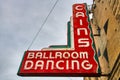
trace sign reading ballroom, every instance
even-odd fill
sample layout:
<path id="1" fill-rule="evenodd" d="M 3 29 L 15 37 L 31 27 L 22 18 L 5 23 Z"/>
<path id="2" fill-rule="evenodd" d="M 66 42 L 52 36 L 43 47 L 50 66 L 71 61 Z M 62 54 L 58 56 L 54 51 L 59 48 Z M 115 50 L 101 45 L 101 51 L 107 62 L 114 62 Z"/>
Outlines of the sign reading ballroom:
<path id="1" fill-rule="evenodd" d="M 43 48 L 43 49 L 38 51 L 34 50 L 27 50 L 24 54 L 24 56 L 20 67 L 18 73 L 18 75 L 23 76 L 98 76 L 96 75 L 100 74 L 100 69 L 97 58 L 95 46 L 93 38 L 91 26 L 90 27 L 89 21 L 88 12 L 86 4 L 74 4 L 73 7 L 73 15 L 70 22 L 68 22 L 68 31 L 67 38 L 68 40 L 67 45 L 53 45 L 48 47 L 50 48 Z"/>

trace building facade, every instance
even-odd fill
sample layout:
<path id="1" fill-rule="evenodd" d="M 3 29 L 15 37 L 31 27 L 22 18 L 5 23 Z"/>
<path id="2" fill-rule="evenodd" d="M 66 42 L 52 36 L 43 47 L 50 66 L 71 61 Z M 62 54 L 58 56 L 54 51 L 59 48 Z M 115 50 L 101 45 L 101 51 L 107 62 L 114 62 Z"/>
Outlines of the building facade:
<path id="1" fill-rule="evenodd" d="M 98 58 L 99 58 L 99 61 L 101 69 L 101 76 L 99 77 L 84 77 L 84 80 L 119 80 L 120 78 L 120 0 L 94 0 L 93 3 L 92 8 L 89 12 L 93 14 L 93 18 L 91 20 L 91 25 L 93 29 L 93 32 L 96 46 Z"/>

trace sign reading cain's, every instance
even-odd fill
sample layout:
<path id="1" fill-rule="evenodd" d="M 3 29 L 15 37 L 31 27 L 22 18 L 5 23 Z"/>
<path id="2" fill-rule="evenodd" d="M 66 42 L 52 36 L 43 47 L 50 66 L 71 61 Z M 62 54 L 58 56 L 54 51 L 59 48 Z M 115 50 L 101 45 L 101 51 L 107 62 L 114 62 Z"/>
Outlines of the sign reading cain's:
<path id="1" fill-rule="evenodd" d="M 86 5 L 87 4 L 74 4 L 73 7 L 73 17 L 71 18 L 71 22 L 68 22 L 68 36 L 67 34 L 68 41 L 67 45 L 53 45 L 48 48 L 44 48 L 41 50 L 27 50 L 24 55 L 20 68 L 18 72 L 18 75 L 23 76 L 98 76 L 96 75 L 100 74 L 100 68 L 98 62 L 94 41 L 91 27 L 89 23 L 88 11 Z"/>

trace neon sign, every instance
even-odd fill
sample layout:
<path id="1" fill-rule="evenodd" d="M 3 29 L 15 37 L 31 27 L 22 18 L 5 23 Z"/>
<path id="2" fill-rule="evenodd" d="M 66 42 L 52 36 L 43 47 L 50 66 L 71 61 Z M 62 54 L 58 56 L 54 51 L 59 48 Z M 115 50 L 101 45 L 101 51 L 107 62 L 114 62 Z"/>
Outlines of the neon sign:
<path id="1" fill-rule="evenodd" d="M 97 76 L 99 73 L 100 75 L 100 68 L 98 62 L 97 56 L 96 55 L 96 51 L 93 38 L 91 26 L 90 27 L 88 13 L 87 9 L 86 4 L 74 4 L 73 7 L 73 16 L 70 23 L 69 21 L 68 24 L 68 36 L 67 34 L 68 41 L 67 45 L 53 45 L 48 48 L 43 48 L 43 49 L 38 51 L 34 50 L 27 50 L 24 55 L 19 71 L 18 70 L 18 75 L 23 76 L 94 76 L 92 75 Z"/>

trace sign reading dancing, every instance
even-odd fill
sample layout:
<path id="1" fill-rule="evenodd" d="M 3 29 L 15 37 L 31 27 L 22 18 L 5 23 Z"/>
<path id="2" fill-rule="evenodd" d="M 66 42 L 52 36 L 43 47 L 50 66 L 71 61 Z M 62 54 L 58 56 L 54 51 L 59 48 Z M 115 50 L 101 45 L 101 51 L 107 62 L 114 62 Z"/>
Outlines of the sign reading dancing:
<path id="1" fill-rule="evenodd" d="M 88 11 L 86 5 L 87 4 L 74 4 L 73 7 L 73 16 L 71 22 L 68 22 L 68 36 L 67 34 L 68 41 L 67 45 L 53 45 L 48 48 L 43 48 L 43 49 L 38 51 L 34 50 L 27 50 L 24 55 L 20 68 L 18 72 L 18 75 L 23 76 L 94 76 L 100 74 L 100 68 L 98 64 L 98 60 L 96 55 L 96 51 L 93 38 L 92 31 L 91 27 L 89 23 Z"/>

